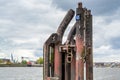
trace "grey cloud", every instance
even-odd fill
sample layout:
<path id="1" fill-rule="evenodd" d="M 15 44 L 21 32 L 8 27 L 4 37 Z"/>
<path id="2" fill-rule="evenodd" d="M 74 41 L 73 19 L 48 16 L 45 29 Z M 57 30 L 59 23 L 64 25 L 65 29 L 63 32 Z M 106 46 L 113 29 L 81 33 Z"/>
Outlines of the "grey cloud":
<path id="1" fill-rule="evenodd" d="M 10 48 L 11 49 L 16 48 L 20 49 L 33 50 L 35 56 L 42 56 L 42 51 L 41 49 L 44 42 L 51 33 L 56 31 L 56 30 L 65 14 L 63 14 L 61 9 L 60 11 L 57 7 L 56 10 L 55 7 L 55 5 L 60 8 L 61 8 L 66 11 L 67 10 L 71 8 L 75 9 L 77 6 L 77 2 L 72 0 L 66 1 L 68 0 L 53 0 L 53 1 L 52 8 L 48 8 L 52 6 L 47 6 L 49 7 L 45 9 L 40 7 L 38 8 L 33 8 L 35 7 L 30 8 L 21 2 L 21 1 L 25 1 L 23 0 L 0 0 L 0 38 L 1 44 L 0 42 L 1 49 L 6 49 Z M 118 11 L 120 1 L 115 0 L 109 1 L 104 0 L 99 1 L 93 0 L 82 0 L 85 8 L 85 5 L 87 8 L 92 9 L 93 14 L 97 16 L 95 17 L 100 16 L 105 17 L 103 22 L 96 24 L 94 28 L 95 33 L 97 37 L 95 42 L 94 43 L 95 47 L 99 48 L 101 46 L 104 44 L 104 45 L 108 45 L 110 44 L 114 47 L 116 43 L 112 43 L 114 42 L 109 43 L 107 36 L 104 36 L 104 32 L 107 30 L 102 28 L 108 25 L 105 23 L 112 23 L 111 19 L 112 20 L 116 20 L 117 17 L 118 21 L 120 18 L 118 18 L 119 16 L 120 11 Z M 40 39 L 39 43 L 35 42 L 27 42 L 27 39 L 28 40 L 33 38 L 37 38 L 39 41 Z M 14 42 L 14 40 L 25 40 L 26 42 L 25 43 L 21 43 L 19 44 Z M 44 0 L 42 2 L 38 0 L 33 0 L 34 1 L 38 1 L 37 4 L 41 4 L 43 2 L 49 2 Z M 116 16 L 112 13 L 117 13 L 117 16 Z M 49 4 L 45 3 L 45 7 L 46 6 Z M 7 51 L 8 54 L 11 51 Z M 96 57 L 98 56 L 96 55 L 95 55 Z M 59 11 L 61 12 L 56 12 Z M 26 1 L 28 0 L 24 0 Z M 54 7 L 53 9 L 53 5 Z M 100 54 L 99 56 L 101 56 Z M 104 15 L 106 16 L 103 16 Z M 113 16 L 110 16 L 111 15 Z M 101 26 L 102 25 L 104 26 Z"/>
<path id="2" fill-rule="evenodd" d="M 111 15 L 115 13 L 116 11 L 116 9 L 117 11 L 120 6 L 120 1 L 118 0 L 98 0 L 100 1 L 96 0 L 82 0 L 82 1 L 84 5 L 84 7 L 86 7 L 92 10 L 92 13 L 95 15 Z M 77 5 L 77 2 L 73 0 L 65 1 L 67 0 L 53 0 L 53 4 L 56 4 L 58 8 L 60 8 L 64 10 L 68 10 L 70 8 L 75 8 L 76 6 L 74 5 Z"/>
<path id="3" fill-rule="evenodd" d="M 5 38 L 0 37 L 0 47 L 1 45 L 0 49 L 3 50 L 3 49 L 6 50 L 15 49 L 13 48 L 17 45 L 15 44 L 14 43 L 14 42 L 8 39 L 3 39 Z"/>
<path id="4" fill-rule="evenodd" d="M 20 44 L 16 43 L 12 40 L 8 38 L 4 38 L 0 37 L 0 47 L 1 45 L 0 49 L 3 50 L 8 50 L 21 49 L 34 50 L 37 48 L 38 48 L 39 43 L 34 42 L 33 44 L 33 42 L 29 42 L 21 43 Z"/>
<path id="5" fill-rule="evenodd" d="M 37 51 L 34 53 L 35 57 L 42 57 L 43 55 L 44 54 L 39 52 L 41 51 Z"/>
<path id="6" fill-rule="evenodd" d="M 11 37 L 21 37 L 25 38 L 31 36 L 29 37 L 34 36 L 36 35 L 34 35 L 35 33 L 39 34 L 44 33 L 42 32 L 47 33 L 52 32 L 54 27 L 56 27 L 57 23 L 56 21 L 50 19 L 54 19 L 53 18 L 51 14 L 49 16 L 49 10 L 45 9 L 47 10 L 41 10 L 41 8 L 34 8 L 30 9 L 26 7 L 21 3 L 19 2 L 21 1 L 11 0 L 12 1 L 6 0 L 7 1 L 3 0 L 5 1 L 0 1 L 0 3 L 3 5 L 0 5 L 0 11 L 1 11 L 0 15 L 0 19 L 3 20 L 7 20 L 13 23 L 6 24 L 8 23 L 2 24 L 4 23 L 0 23 L 1 29 L 5 29 L 5 31 L 0 30 L 2 31 L 1 33 L 1 37 L 3 34 L 5 38 L 6 35 L 6 37 L 10 36 Z M 38 2 L 36 3 L 40 3 L 40 1 L 39 0 L 34 0 Z M 4 34 L 8 32 L 11 34 Z M 28 35 L 30 36 L 25 36 Z M 47 31 L 44 31 L 45 30 Z"/>
<path id="7" fill-rule="evenodd" d="M 34 55 L 37 57 L 42 57 L 43 55 L 43 49 L 41 47 L 40 49 L 36 49 L 34 52 Z"/>
<path id="8" fill-rule="evenodd" d="M 16 44 L 16 48 L 19 49 L 25 49 L 32 50 L 36 49 L 38 44 L 36 43 L 31 43 L 29 42 L 27 43 L 28 42 L 24 43 Z"/>
<path id="9" fill-rule="evenodd" d="M 34 42 L 36 43 L 31 42 L 27 42 L 19 44 L 13 41 L 17 39 L 18 40 L 28 40 L 34 38 L 32 39 L 37 38 L 39 40 L 41 37 L 41 35 L 43 32 L 45 28 L 47 31 L 46 33 L 49 33 L 51 30 L 49 26 L 50 25 L 45 24 L 45 21 L 43 21 L 44 17 L 45 16 L 41 16 L 46 12 L 44 10 L 40 10 L 40 8 L 36 9 L 30 9 L 26 7 L 22 4 L 21 5 L 20 1 L 12 0 L 0 0 L 0 12 L 1 10 L 0 17 L 0 47 L 1 45 L 0 49 L 3 50 L 7 53 L 11 52 L 10 49 L 19 49 L 34 50 L 38 47 L 39 43 L 38 41 L 38 43 Z M 41 26 L 42 25 L 44 26 Z M 6 51 L 7 50 L 9 51 Z"/>
<path id="10" fill-rule="evenodd" d="M 94 54 L 94 58 L 100 58 L 110 56 L 112 54 Z"/>
<path id="11" fill-rule="evenodd" d="M 0 14 L 0 29 L 1 27 L 0 32 L 0 36 L 4 38 L 6 40 L 8 39 L 13 42 L 11 43 L 14 44 L 12 47 L 20 49 L 34 49 L 41 43 L 35 44 L 37 43 L 30 43 L 32 42 L 18 44 L 13 41 L 17 39 L 23 40 L 27 40 L 33 38 L 41 39 L 44 35 L 45 34 L 50 34 L 51 32 L 55 32 L 54 27 L 58 27 L 56 26 L 58 22 L 56 21 L 59 21 L 59 18 L 55 20 L 53 19 L 57 18 L 52 14 L 48 12 L 50 11 L 45 10 L 41 10 L 41 8 L 33 8 L 31 9 L 27 8 L 18 1 L 14 0 L 10 1 L 9 0 L 7 1 L 0 1 L 1 4 L 4 4 L 2 5 L 0 5 L 0 9 L 2 12 Z M 45 41 L 42 39 L 41 42 Z M 4 19 L 4 23 L 2 22 Z M 39 46 L 42 47 L 42 45 Z M 6 43 L 5 45 L 7 46 Z"/>
<path id="12" fill-rule="evenodd" d="M 118 49 L 119 51 L 120 47 L 120 36 L 118 37 L 114 37 L 110 39 L 110 43 L 112 48 L 114 49 Z"/>
<path id="13" fill-rule="evenodd" d="M 0 1 L 0 3 L 3 5 L 0 5 L 0 11 L 1 11 L 0 15 L 0 19 L 4 19 L 11 20 L 14 22 L 18 25 L 21 25 L 19 24 L 23 25 L 27 23 L 27 24 L 36 25 L 45 24 L 47 25 L 46 23 L 50 24 L 48 25 L 54 27 L 53 26 L 52 22 L 53 23 L 55 23 L 55 21 L 47 19 L 49 18 L 53 19 L 49 16 L 54 16 L 50 14 L 50 15 L 48 14 L 50 10 L 46 8 L 47 9 L 38 8 L 34 8 L 34 5 L 33 8 L 27 8 L 30 6 L 26 7 L 25 5 L 27 4 L 23 4 L 22 1 L 10 0 L 12 1 L 8 0 L 3 0 L 5 1 Z M 40 3 L 42 3 L 38 0 L 35 0 L 37 5 L 39 2 L 39 5 L 41 5 Z M 46 4 L 45 4 L 46 6 L 48 5 Z"/>
<path id="14" fill-rule="evenodd" d="M 0 34 L 0 49 L 7 55 L 11 54 L 10 53 L 18 50 L 18 51 L 22 49 L 28 50 L 29 53 L 29 50 L 35 51 L 33 52 L 36 57 L 41 56 L 42 56 L 42 51 L 41 49 L 39 50 L 36 48 L 42 48 L 44 46 L 42 46 L 45 40 L 46 40 L 46 36 L 48 36 L 48 34 L 52 34 L 50 33 L 57 31 L 53 28 L 56 27 L 57 27 L 60 20 L 59 20 L 61 16 L 61 12 L 60 15 L 60 16 L 56 18 L 56 15 L 53 14 L 55 13 L 59 13 L 54 10 L 51 10 L 51 6 L 48 6 L 48 1 L 42 1 L 42 2 L 38 0 L 31 0 L 31 1 L 35 2 L 36 5 L 30 6 L 32 5 L 27 5 L 21 1 L 25 1 L 23 0 L 15 1 L 17 0 L 15 0 L 0 0 Z M 43 6 L 43 8 L 38 5 L 38 4 L 42 4 Z M 19 42 L 19 40 L 22 41 L 26 41 L 24 42 Z M 49 8 L 44 8 L 47 6 Z M 31 39 L 35 39 L 35 41 L 33 40 Z M 28 1 L 26 0 L 25 0 L 26 2 Z M 16 53 L 16 54 L 20 54 L 18 53 Z M 31 4 L 33 4 L 32 2 Z M 36 6 L 37 4 L 38 6 Z M 60 14 L 57 14 L 58 15 Z"/>

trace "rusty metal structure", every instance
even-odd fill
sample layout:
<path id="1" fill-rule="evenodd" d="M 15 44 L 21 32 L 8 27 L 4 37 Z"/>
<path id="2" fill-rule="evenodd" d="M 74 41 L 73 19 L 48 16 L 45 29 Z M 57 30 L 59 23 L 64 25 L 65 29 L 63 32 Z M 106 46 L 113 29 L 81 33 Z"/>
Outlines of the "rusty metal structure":
<path id="1" fill-rule="evenodd" d="M 52 34 L 47 40 L 44 44 L 44 51 L 43 49 L 44 55 L 44 61 L 43 78 L 45 80 L 93 80 L 93 63 L 92 40 L 92 16 L 91 11 L 86 8 L 84 8 L 82 7 L 82 3 L 78 3 L 78 8 L 76 8 L 76 21 L 74 25 L 68 35 L 66 42 L 63 45 L 62 43 L 62 39 L 65 31 L 68 25 L 74 16 L 75 12 L 71 9 L 69 10 L 58 28 L 57 32 Z"/>

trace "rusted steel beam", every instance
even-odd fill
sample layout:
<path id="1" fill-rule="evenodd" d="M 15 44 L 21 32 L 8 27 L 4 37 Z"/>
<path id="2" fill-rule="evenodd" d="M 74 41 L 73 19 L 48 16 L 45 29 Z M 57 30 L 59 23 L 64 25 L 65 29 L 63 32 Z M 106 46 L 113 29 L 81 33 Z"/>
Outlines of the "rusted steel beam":
<path id="1" fill-rule="evenodd" d="M 86 80 L 93 80 L 93 51 L 92 38 L 92 17 L 90 9 L 87 14 L 87 18 L 86 31 L 86 51 L 87 49 L 86 54 Z"/>
<path id="2" fill-rule="evenodd" d="M 83 56 L 84 44 L 83 39 L 84 41 L 84 11 L 82 7 L 82 3 L 78 3 L 78 8 L 76 10 L 76 21 L 78 25 L 77 24 L 76 31 L 76 67 L 75 65 L 76 69 L 76 72 L 75 77 L 76 75 L 75 80 L 84 80 L 84 63 Z"/>
<path id="3" fill-rule="evenodd" d="M 78 21 L 80 26 L 80 30 L 81 38 L 84 39 L 84 10 L 82 6 L 82 5 L 81 1 L 79 4 L 78 2 L 78 8 L 76 8 L 76 21 Z"/>
<path id="4" fill-rule="evenodd" d="M 50 66 L 51 68 L 50 64 L 51 66 L 49 58 L 50 56 L 50 46 L 53 44 L 59 43 L 60 41 L 58 34 L 54 33 L 47 39 L 48 40 L 44 43 L 43 50 L 44 55 L 43 53 L 44 60 L 44 64 L 43 67 L 44 65 L 43 70 L 43 79 L 46 80 L 49 78 L 47 77 L 51 77 L 50 72 Z M 53 54 L 54 54 L 54 53 L 53 52 Z M 53 76 L 53 75 L 52 74 L 52 76 Z"/>
<path id="5" fill-rule="evenodd" d="M 75 57 L 74 51 L 75 49 L 75 45 L 73 45 L 67 44 L 69 45 L 66 44 L 61 46 L 60 45 L 60 50 L 61 54 L 65 57 L 62 57 L 62 60 L 66 61 L 61 64 L 63 64 L 62 68 L 64 68 L 64 72 L 62 73 L 64 77 L 63 76 L 62 80 L 73 80 L 76 78 L 73 79 L 73 77 L 75 77 L 75 67 L 73 68 L 74 67 L 71 67 L 76 65 L 72 65 L 72 62 L 76 60 L 73 60 L 73 57 Z M 74 62 L 74 64 L 75 64 L 75 63 Z M 73 72 L 73 70 L 74 70 L 74 71 Z"/>
<path id="6" fill-rule="evenodd" d="M 56 45 L 55 48 L 55 52 L 54 56 L 55 54 L 54 61 L 54 76 L 59 78 L 59 80 L 61 80 L 62 74 L 62 68 L 61 64 L 62 66 L 61 58 L 61 54 L 59 52 L 59 45 Z"/>
<path id="7" fill-rule="evenodd" d="M 44 66 L 43 73 L 44 71 L 43 75 L 43 79 L 45 80 L 52 79 L 47 77 L 56 77 L 60 80 L 61 80 L 62 74 L 61 66 L 62 68 L 61 63 L 62 65 L 61 60 L 61 54 L 59 52 L 59 45 L 63 44 L 62 43 L 62 38 L 65 30 L 67 26 L 73 17 L 74 15 L 74 11 L 71 9 L 70 9 L 64 18 L 59 27 L 57 31 L 57 33 L 52 34 L 45 43 L 43 49 L 44 47 L 43 53 L 44 51 L 43 57 L 44 55 Z M 55 49 L 53 53 L 54 54 L 54 58 L 53 67 L 51 65 L 50 59 L 49 58 L 51 54 L 50 51 L 50 49 L 48 48 L 53 47 Z M 53 45 L 55 46 L 50 46 Z M 50 71 L 53 70 L 55 71 Z M 53 74 L 55 75 L 50 75 Z M 51 69 L 52 68 L 54 69 Z"/>
<path id="8" fill-rule="evenodd" d="M 62 39 L 65 31 L 67 27 L 74 15 L 74 11 L 70 9 L 66 15 L 58 28 L 57 32 L 52 34 L 45 43 L 44 46 L 44 75 L 43 79 L 46 80 L 84 80 L 84 62 L 86 65 L 86 80 L 93 80 L 93 64 L 92 43 L 92 16 L 90 11 L 85 8 L 82 7 L 82 3 L 78 3 L 78 8 L 76 8 L 76 22 L 69 33 L 66 41 L 65 44 L 62 44 Z"/>
<path id="9" fill-rule="evenodd" d="M 64 60 L 64 63 L 61 64 L 63 64 L 63 68 L 66 70 L 63 72 L 64 74 L 63 73 L 64 77 L 62 80 L 74 80 L 75 78 L 75 58 L 76 60 L 75 55 L 75 51 L 76 45 L 75 47 L 75 42 L 74 38 L 76 33 L 76 28 L 77 24 L 76 22 L 70 31 L 67 37 L 67 39 L 64 45 L 60 46 L 61 51 L 60 49 L 60 51 L 64 53 L 61 54 L 66 54 L 64 56 L 66 57 L 62 57 L 62 60 Z M 72 59 L 71 57 L 72 61 L 69 63 L 67 62 L 68 52 L 67 54 L 68 50 L 67 52 L 68 48 L 71 48 L 72 52 L 72 57 L 71 55 Z"/>
<path id="10" fill-rule="evenodd" d="M 76 64 L 75 62 L 76 67 L 75 65 L 76 72 L 75 77 L 76 75 L 75 80 L 84 80 L 84 61 L 82 56 L 83 54 L 84 47 L 83 40 L 80 33 L 80 26 L 78 21 L 78 25 L 76 29 Z"/>
<path id="11" fill-rule="evenodd" d="M 65 45 L 74 45 L 73 55 L 72 53 L 73 57 L 72 55 L 72 62 L 71 63 L 67 63 L 66 61 L 65 65 L 66 67 L 65 76 L 65 80 L 74 80 L 75 78 L 75 63 L 76 59 L 75 56 L 76 58 L 75 53 L 77 52 L 74 51 L 76 47 L 75 44 L 75 40 L 74 39 L 76 32 L 76 28 L 77 24 L 76 22 L 70 31 L 67 38 Z M 69 72 L 69 76 L 68 74 Z M 68 69 L 68 67 L 69 67 L 69 68 Z"/>
<path id="12" fill-rule="evenodd" d="M 73 42 L 76 32 L 76 27 L 77 23 L 76 22 L 70 31 L 67 37 L 67 39 L 65 43 L 65 44 L 69 45 L 67 44 L 74 44 L 71 42 Z"/>
<path id="13" fill-rule="evenodd" d="M 48 49 L 47 45 L 42 46 L 44 47 L 43 52 L 44 52 L 43 56 L 44 58 L 43 71 L 43 79 L 46 80 L 47 80 L 47 79 L 48 75 L 47 77 L 48 71 L 48 64 L 49 66 L 48 61 L 48 57 L 46 56 L 48 56 L 47 52 L 48 54 Z M 46 54 L 45 55 L 45 53 L 46 53 Z"/>
<path id="14" fill-rule="evenodd" d="M 63 44 L 62 43 L 62 38 L 65 31 L 68 25 L 72 19 L 74 15 L 74 12 L 71 8 L 66 15 L 58 28 L 57 33 L 60 37 L 61 42 L 55 45 L 55 51 L 54 64 L 54 76 L 60 77 L 59 78 L 59 80 L 61 80 L 62 76 L 62 57 L 59 51 L 59 45 Z"/>
<path id="15" fill-rule="evenodd" d="M 63 20 L 59 26 L 57 31 L 58 35 L 60 35 L 62 37 L 68 25 L 72 19 L 75 13 L 71 8 L 66 15 Z"/>

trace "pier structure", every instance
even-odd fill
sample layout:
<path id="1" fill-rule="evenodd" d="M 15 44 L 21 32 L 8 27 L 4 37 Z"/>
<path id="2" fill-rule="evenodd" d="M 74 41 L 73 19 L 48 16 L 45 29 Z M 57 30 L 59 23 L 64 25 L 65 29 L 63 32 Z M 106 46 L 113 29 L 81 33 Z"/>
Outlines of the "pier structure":
<path id="1" fill-rule="evenodd" d="M 44 62 L 43 75 L 43 79 L 46 80 L 93 80 L 93 53 L 92 36 L 92 16 L 91 11 L 86 8 L 83 8 L 81 1 L 79 4 L 78 2 L 78 7 L 76 8 L 76 12 L 74 10 L 70 9 L 67 13 L 63 20 L 59 26 L 56 32 L 56 33 L 51 34 L 51 35 L 46 41 L 44 44 L 43 48 L 44 56 Z M 64 45 L 62 41 L 64 33 L 68 25 L 74 16 L 76 14 L 76 21 L 69 33 L 67 37 L 67 39 Z M 85 73 L 86 75 L 86 76 L 84 75 Z"/>

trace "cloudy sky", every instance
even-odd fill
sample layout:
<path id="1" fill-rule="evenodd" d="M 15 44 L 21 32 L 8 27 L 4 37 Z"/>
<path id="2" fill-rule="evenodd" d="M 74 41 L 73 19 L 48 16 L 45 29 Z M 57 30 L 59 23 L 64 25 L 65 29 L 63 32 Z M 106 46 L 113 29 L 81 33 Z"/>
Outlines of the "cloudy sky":
<path id="1" fill-rule="evenodd" d="M 96 62 L 101 61 L 99 62 L 107 61 L 105 62 L 111 61 L 115 61 L 120 62 L 120 26 L 119 28 L 120 22 L 120 1 L 118 0 L 69 0 L 70 1 L 64 0 L 0 0 L 0 58 L 9 58 L 12 52 L 13 56 L 17 59 L 20 59 L 22 55 L 24 57 L 37 58 L 43 55 L 42 48 L 43 50 L 43 45 L 45 41 L 49 36 L 51 33 L 56 32 L 57 29 L 59 25 L 66 13 L 70 8 L 75 10 L 77 6 L 77 2 L 82 1 L 84 6 L 92 10 L 93 18 L 93 27 L 94 53 L 94 61 Z M 65 35 L 64 39 L 65 39 L 67 34 L 72 26 L 75 20 L 74 18 L 73 20 L 66 32 Z"/>

